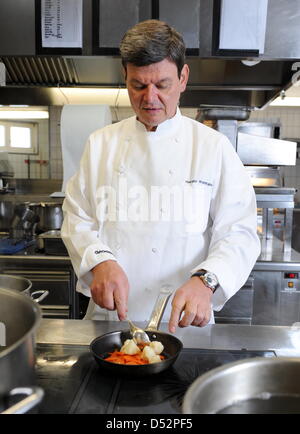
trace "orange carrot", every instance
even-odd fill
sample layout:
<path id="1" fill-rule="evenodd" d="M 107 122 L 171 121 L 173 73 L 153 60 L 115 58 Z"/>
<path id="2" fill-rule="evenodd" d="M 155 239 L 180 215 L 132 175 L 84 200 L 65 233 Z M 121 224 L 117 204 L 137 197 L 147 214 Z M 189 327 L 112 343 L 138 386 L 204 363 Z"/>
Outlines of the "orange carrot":
<path id="1" fill-rule="evenodd" d="M 149 362 L 141 357 L 141 353 L 130 355 L 124 353 L 117 350 L 113 352 L 109 353 L 109 355 L 105 360 L 113 363 L 129 365 L 142 365 L 149 364 Z M 160 355 L 161 360 L 165 359 L 164 355 Z"/>

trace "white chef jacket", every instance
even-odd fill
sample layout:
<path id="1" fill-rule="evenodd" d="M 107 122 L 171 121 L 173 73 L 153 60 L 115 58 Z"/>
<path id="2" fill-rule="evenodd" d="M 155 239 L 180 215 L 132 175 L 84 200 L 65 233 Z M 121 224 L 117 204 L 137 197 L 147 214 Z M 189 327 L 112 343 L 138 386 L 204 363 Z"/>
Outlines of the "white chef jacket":
<path id="1" fill-rule="evenodd" d="M 89 296 L 92 279 L 92 267 L 110 258 L 118 261 L 128 277 L 130 288 L 128 304 L 128 316 L 135 321 L 148 321 L 160 288 L 164 285 L 171 286 L 175 290 L 188 280 L 192 272 L 203 268 L 217 275 L 220 285 L 212 298 L 212 309 L 217 311 L 221 309 L 227 300 L 243 286 L 260 252 L 260 244 L 256 231 L 256 200 L 249 176 L 228 139 L 218 132 L 196 121 L 182 115 L 177 108 L 176 116 L 159 124 L 156 131 L 148 132 L 143 124 L 133 117 L 105 127 L 91 134 L 86 145 L 78 171 L 69 181 L 63 206 L 64 216 L 61 234 L 68 251 L 78 279 L 77 291 Z M 87 319 L 117 319 L 116 311 L 108 311 L 90 302 Z M 171 309 L 169 301 L 163 320 L 168 321 Z"/>

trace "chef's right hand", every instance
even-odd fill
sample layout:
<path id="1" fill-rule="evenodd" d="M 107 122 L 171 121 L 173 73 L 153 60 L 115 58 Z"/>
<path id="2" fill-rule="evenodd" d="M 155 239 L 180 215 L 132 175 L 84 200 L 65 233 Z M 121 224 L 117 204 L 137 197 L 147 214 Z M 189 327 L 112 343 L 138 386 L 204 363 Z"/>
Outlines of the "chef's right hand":
<path id="1" fill-rule="evenodd" d="M 118 316 L 121 321 L 126 319 L 127 307 L 129 288 L 129 283 L 126 274 L 117 262 L 112 260 L 107 260 L 95 266 L 92 270 L 93 276 L 93 280 L 90 288 L 93 301 L 101 307 L 110 310 L 117 310 Z"/>

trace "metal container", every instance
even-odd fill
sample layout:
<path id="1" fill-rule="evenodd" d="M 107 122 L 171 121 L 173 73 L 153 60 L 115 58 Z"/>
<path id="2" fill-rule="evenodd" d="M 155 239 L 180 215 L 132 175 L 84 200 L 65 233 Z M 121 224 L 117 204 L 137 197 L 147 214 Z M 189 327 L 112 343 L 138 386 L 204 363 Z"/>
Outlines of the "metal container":
<path id="1" fill-rule="evenodd" d="M 287 413 L 300 413 L 300 358 L 277 357 L 269 358 L 257 357 L 227 364 L 212 370 L 196 379 L 189 388 L 184 398 L 183 407 L 183 414 L 197 414 L 222 413 L 226 414 Z"/>
<path id="2" fill-rule="evenodd" d="M 35 371 L 35 333 L 41 318 L 41 311 L 38 305 L 28 297 L 14 290 L 0 288 L 0 336 L 1 340 L 0 344 L 0 410 L 3 413 L 24 413 L 41 401 L 44 392 L 39 388 L 35 386 L 36 382 Z M 26 398 L 7 409 L 5 404 L 11 397 L 17 394 L 26 395 Z"/>
<path id="3" fill-rule="evenodd" d="M 22 292 L 31 297 L 31 299 L 38 303 L 39 303 L 48 296 L 49 292 L 48 290 L 32 290 L 32 282 L 28 279 L 24 277 L 5 274 L 0 274 L 0 289 L 10 289 L 15 290 L 19 292 Z"/>
<path id="4" fill-rule="evenodd" d="M 11 201 L 4 200 L 3 202 L 1 199 L 0 204 L 0 231 L 9 231 L 14 214 L 14 212 L 15 204 Z"/>
<path id="5" fill-rule="evenodd" d="M 39 217 L 39 221 L 37 224 L 36 229 L 37 233 L 45 232 L 51 230 L 56 230 L 61 228 L 63 219 L 62 204 L 58 202 L 41 202 L 37 203 L 30 203 L 29 206 L 35 213 Z"/>
<path id="6" fill-rule="evenodd" d="M 15 276 L 11 275 L 1 274 L 0 277 L 0 289 L 13 289 L 20 292 L 25 292 L 29 294 L 32 286 L 32 282 L 30 280 L 23 277 Z"/>

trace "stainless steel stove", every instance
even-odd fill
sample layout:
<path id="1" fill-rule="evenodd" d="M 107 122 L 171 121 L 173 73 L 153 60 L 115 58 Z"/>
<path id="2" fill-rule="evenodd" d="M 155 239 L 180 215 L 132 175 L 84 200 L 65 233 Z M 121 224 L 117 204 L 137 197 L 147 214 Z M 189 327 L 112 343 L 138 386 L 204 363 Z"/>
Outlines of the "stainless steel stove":
<path id="1" fill-rule="evenodd" d="M 191 383 L 200 375 L 220 365 L 245 358 L 261 356 L 266 357 L 276 357 L 275 351 L 224 350 L 202 349 L 183 349 L 174 365 L 168 370 L 160 374 L 142 378 L 128 378 L 112 376 L 99 368 L 89 351 L 89 347 L 85 345 L 49 344 L 37 344 L 37 383 L 45 390 L 45 396 L 37 411 L 41 414 L 116 414 L 137 414 L 141 415 L 156 414 L 180 414 L 184 394 Z"/>

